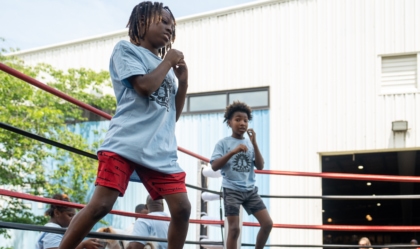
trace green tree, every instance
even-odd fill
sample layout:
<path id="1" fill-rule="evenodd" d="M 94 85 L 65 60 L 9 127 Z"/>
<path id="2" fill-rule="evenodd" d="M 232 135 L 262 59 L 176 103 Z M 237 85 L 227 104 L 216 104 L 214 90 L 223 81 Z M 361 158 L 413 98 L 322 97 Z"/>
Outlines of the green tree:
<path id="1" fill-rule="evenodd" d="M 87 192 L 94 180 L 97 168 L 97 161 L 68 152 L 0 128 L 0 186 L 22 192 L 48 197 L 56 193 L 67 193 L 73 202 L 84 203 Z M 72 132 L 71 125 L 80 122 L 87 121 L 86 112 L 76 106 L 16 78 L 0 70 L 0 121 L 15 127 L 82 150 L 94 153 L 97 148 L 98 142 L 90 146 L 82 136 Z M 105 71 L 97 72 L 87 69 L 71 69 L 65 72 L 44 64 L 33 66 L 26 65 L 18 58 L 4 55 L 7 50 L 3 49 L 0 53 L 0 62 L 41 81 L 75 98 L 113 114 L 116 104 L 114 96 L 102 95 L 102 88 L 111 86 L 109 73 Z M 0 209 L 0 220 L 22 223 L 37 224 L 45 224 L 46 218 L 42 216 L 35 216 L 31 211 L 21 200 L 0 196 L 0 204 L 4 203 Z M 7 237 L 7 230 L 0 230 L 0 236 Z M 52 167 L 45 164 L 48 162 L 54 162 Z"/>

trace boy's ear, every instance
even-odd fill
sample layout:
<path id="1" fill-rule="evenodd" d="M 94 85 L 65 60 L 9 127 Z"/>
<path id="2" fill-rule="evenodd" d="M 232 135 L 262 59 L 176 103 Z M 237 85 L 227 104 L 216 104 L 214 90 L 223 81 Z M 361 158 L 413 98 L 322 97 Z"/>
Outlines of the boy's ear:
<path id="1" fill-rule="evenodd" d="M 230 120 L 227 120 L 227 123 L 229 127 L 231 127 Z"/>
<path id="2" fill-rule="evenodd" d="M 56 217 L 60 215 L 62 213 L 57 210 L 59 209 L 54 209 L 53 213 L 54 211 L 54 217 Z"/>

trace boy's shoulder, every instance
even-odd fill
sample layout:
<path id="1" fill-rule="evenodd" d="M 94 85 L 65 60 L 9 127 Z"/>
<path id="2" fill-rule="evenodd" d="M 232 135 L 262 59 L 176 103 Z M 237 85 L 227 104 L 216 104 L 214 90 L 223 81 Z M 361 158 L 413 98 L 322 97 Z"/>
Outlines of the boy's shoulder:
<path id="1" fill-rule="evenodd" d="M 138 57 L 154 57 L 158 58 L 159 61 L 160 59 L 160 58 L 147 49 L 141 46 L 137 46 L 126 40 L 120 40 L 114 47 L 113 55 L 118 54 L 120 57 L 123 53 L 124 54 L 134 55 Z"/>
<path id="2" fill-rule="evenodd" d="M 126 40 L 121 40 L 115 45 L 114 49 L 135 50 L 136 46 L 130 42 Z"/>

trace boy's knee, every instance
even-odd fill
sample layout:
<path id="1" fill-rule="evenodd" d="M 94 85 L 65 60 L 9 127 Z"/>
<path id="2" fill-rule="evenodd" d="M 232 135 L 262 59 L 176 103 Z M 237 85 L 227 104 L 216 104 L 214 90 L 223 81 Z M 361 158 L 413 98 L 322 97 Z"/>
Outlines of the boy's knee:
<path id="1" fill-rule="evenodd" d="M 264 231 L 269 233 L 272 229 L 273 225 L 273 223 L 271 219 L 263 224 L 261 224 L 261 229 Z"/>
<path id="2" fill-rule="evenodd" d="M 180 215 L 187 219 L 189 219 L 191 212 L 191 205 L 189 201 L 187 202 L 185 202 L 184 205 L 180 205 Z"/>
<path id="3" fill-rule="evenodd" d="M 179 219 L 185 220 L 189 220 L 190 215 L 191 211 L 191 205 L 189 201 L 185 201 L 181 203 L 174 209 L 173 214 L 171 211 L 171 216 L 175 216 Z"/>
<path id="4" fill-rule="evenodd" d="M 230 237 L 231 235 L 231 237 L 236 239 L 238 238 L 240 233 L 240 229 L 239 226 L 235 226 L 231 225 L 229 226 L 229 230 L 228 232 Z"/>

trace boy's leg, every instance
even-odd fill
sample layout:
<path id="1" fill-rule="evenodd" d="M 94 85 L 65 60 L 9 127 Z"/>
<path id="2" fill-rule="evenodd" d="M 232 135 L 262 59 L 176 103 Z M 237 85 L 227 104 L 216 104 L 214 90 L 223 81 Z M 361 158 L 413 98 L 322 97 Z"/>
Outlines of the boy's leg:
<path id="1" fill-rule="evenodd" d="M 135 169 L 140 178 L 153 200 L 164 198 L 168 205 L 171 216 L 171 221 L 169 225 L 168 236 L 168 249 L 178 249 L 183 248 L 188 231 L 190 213 L 191 211 L 191 206 L 186 192 L 185 179 L 186 175 L 184 172 L 172 174 L 166 174 L 149 169 L 137 164 Z"/>
<path id="2" fill-rule="evenodd" d="M 121 194 L 118 190 L 97 185 L 93 195 L 87 206 L 86 206 L 75 216 L 73 218 L 60 244 L 59 249 L 72 249 L 76 248 L 79 244 L 85 237 L 96 223 L 97 222 L 112 210 L 112 208 L 117 198 Z"/>
<path id="3" fill-rule="evenodd" d="M 237 247 L 237 241 L 240 233 L 239 222 L 239 216 L 227 216 L 228 226 L 228 234 L 226 242 L 226 248 L 231 249 L 236 249 Z"/>
<path id="4" fill-rule="evenodd" d="M 264 248 L 272 228 L 273 224 L 273 223 L 267 209 L 263 209 L 253 214 L 256 218 L 260 224 L 260 229 L 257 236 L 256 244 L 255 249 L 260 249 Z"/>
<path id="5" fill-rule="evenodd" d="M 114 204 L 118 196 L 124 194 L 129 182 L 129 178 L 134 169 L 127 160 L 112 152 L 100 151 L 98 154 L 98 161 L 99 161 L 97 178 L 95 183 L 96 187 L 93 195 L 87 206 L 82 209 L 72 220 L 60 244 L 59 249 L 75 249 L 87 234 L 98 221 L 111 211 Z"/>
<path id="6" fill-rule="evenodd" d="M 240 234 L 240 217 L 239 219 L 241 205 L 242 205 L 245 199 L 246 195 L 244 192 L 242 192 L 227 188 L 223 188 L 223 193 L 224 205 L 225 215 L 228 222 L 228 233 L 226 243 L 226 248 L 230 249 L 234 249 L 238 248 L 237 242 Z"/>
<path id="7" fill-rule="evenodd" d="M 187 193 L 177 193 L 163 196 L 166 201 L 168 205 L 171 216 L 171 221 L 169 225 L 168 236 L 168 249 L 178 249 L 183 248 L 186 238 L 188 232 L 190 212 L 191 212 L 191 207 L 190 203 L 188 199 Z"/>

